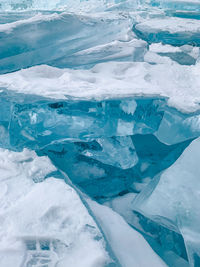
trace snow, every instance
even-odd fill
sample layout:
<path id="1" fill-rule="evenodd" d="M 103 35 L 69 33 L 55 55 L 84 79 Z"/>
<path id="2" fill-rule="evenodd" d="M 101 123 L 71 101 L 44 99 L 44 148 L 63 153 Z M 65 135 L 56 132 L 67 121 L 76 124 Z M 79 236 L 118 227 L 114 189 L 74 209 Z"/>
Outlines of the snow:
<path id="1" fill-rule="evenodd" d="M 99 64 L 89 70 L 84 70 L 62 69 L 52 67 L 45 65 L 37 66 L 22 70 L 12 73 L 0 75 L 0 87 L 20 93 L 38 95 L 55 99 L 66 99 L 69 97 L 77 97 L 83 99 L 96 99 L 122 97 L 138 95 L 145 96 L 160 96 L 168 98 L 168 104 L 184 112 L 192 112 L 199 109 L 200 97 L 200 63 L 193 66 L 180 65 L 174 62 L 166 64 L 158 64 L 154 65 L 144 62 L 108 62 Z"/>
<path id="2" fill-rule="evenodd" d="M 22 152 L 13 152 L 6 150 L 0 149 L 0 171 L 1 175 L 0 180 L 0 240 L 0 267 L 27 266 L 34 258 L 38 264 L 47 259 L 49 266 L 70 267 L 78 266 L 85 267 L 99 267 L 111 261 L 105 249 L 105 243 L 103 237 L 96 224 L 81 201 L 74 189 L 73 189 L 62 180 L 51 177 L 41 182 L 35 184 L 33 180 L 38 180 L 43 179 L 47 175 L 51 175 L 55 168 L 47 157 L 37 157 L 35 153 L 26 149 Z"/>

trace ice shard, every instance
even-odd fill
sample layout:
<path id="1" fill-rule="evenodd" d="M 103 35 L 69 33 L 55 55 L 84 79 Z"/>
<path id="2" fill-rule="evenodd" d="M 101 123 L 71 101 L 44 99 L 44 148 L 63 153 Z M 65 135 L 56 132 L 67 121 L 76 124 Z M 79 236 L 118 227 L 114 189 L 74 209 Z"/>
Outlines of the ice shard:
<path id="1" fill-rule="evenodd" d="M 198 266 L 199 258 L 199 215 L 199 210 L 198 206 L 199 200 L 199 157 L 200 139 L 193 141 L 176 162 L 168 169 L 160 175 L 159 175 L 137 196 L 133 202 L 133 207 L 153 220 L 165 226 L 170 229 L 182 234 L 187 248 L 188 256 L 191 266 Z"/>

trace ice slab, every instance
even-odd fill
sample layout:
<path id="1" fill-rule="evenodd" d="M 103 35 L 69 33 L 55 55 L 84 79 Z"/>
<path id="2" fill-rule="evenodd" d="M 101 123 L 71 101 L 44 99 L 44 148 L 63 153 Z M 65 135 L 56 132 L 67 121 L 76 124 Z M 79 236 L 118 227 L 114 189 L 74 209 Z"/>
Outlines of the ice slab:
<path id="1" fill-rule="evenodd" d="M 113 60 L 139 60 L 141 61 L 146 50 L 146 42 L 136 39 L 131 29 L 132 25 L 132 21 L 129 17 L 125 17 L 121 15 L 110 14 L 109 16 L 92 16 L 73 14 L 65 12 L 47 13 L 25 13 L 24 18 L 17 17 L 15 13 L 9 16 L 16 19 L 9 23 L 5 17 L 5 21 L 0 26 L 0 73 L 5 73 L 10 72 L 40 64 L 46 64 L 57 67 L 82 68 L 87 68 L 101 62 Z"/>
<path id="2" fill-rule="evenodd" d="M 200 28 L 199 21 L 194 19 L 188 19 L 172 17 L 166 17 L 162 18 L 156 18 L 145 21 L 134 26 L 135 32 L 138 36 L 144 40 L 148 41 L 150 43 L 157 43 L 161 42 L 164 44 L 168 44 L 178 46 L 189 44 L 195 46 L 200 46 Z"/>
<path id="3" fill-rule="evenodd" d="M 180 47 L 168 45 L 163 45 L 160 43 L 154 43 L 149 46 L 149 50 L 145 55 L 144 59 L 146 62 L 153 63 L 159 63 L 168 64 L 170 63 L 170 59 L 182 65 L 192 65 L 197 63 L 199 55 L 200 55 L 200 51 L 199 47 L 194 47 L 189 45 L 185 45 Z"/>
<path id="4" fill-rule="evenodd" d="M 167 266 L 154 252 L 142 236 L 135 230 L 130 227 L 119 214 L 116 213 L 107 207 L 90 200 L 86 200 L 97 219 L 107 237 L 108 241 L 119 261 L 121 266 L 130 267 L 134 266 L 138 267 L 141 266 L 145 267 L 154 266 L 158 267 L 163 266 Z"/>
<path id="5" fill-rule="evenodd" d="M 74 142 L 89 142 L 96 139 L 100 147 L 102 142 L 103 151 L 100 154 L 106 154 L 108 150 L 108 146 L 113 147 L 120 142 L 127 142 L 130 146 L 129 137 L 125 138 L 124 141 L 115 139 L 118 136 L 126 136 L 136 134 L 152 134 L 158 131 L 164 113 L 164 109 L 166 104 L 164 99 L 150 98 L 146 99 L 140 98 L 130 98 L 96 101 L 90 101 L 73 99 L 64 101 L 55 101 L 43 98 L 39 98 L 29 95 L 25 96 L 18 94 L 10 95 L 9 92 L 2 92 L 1 104 L 4 104 L 4 112 L 1 113 L 1 123 L 2 143 L 5 148 L 8 142 L 15 149 L 20 149 L 24 147 L 29 147 L 33 149 L 40 149 L 48 145 L 69 141 Z M 122 144 L 115 148 L 117 150 L 126 151 L 126 147 Z M 116 166 L 125 166 L 125 162 L 121 159 Z M 133 145 L 128 152 L 130 156 L 134 149 Z M 129 109 L 125 109 L 125 105 L 130 105 Z M 114 165 L 115 160 L 113 157 L 112 161 Z M 103 142 L 103 138 L 109 138 Z"/>
<path id="6" fill-rule="evenodd" d="M 132 207 L 132 203 L 135 198 L 138 195 L 134 193 L 128 193 L 123 196 L 119 196 L 103 203 L 105 205 L 111 208 L 125 219 L 128 224 L 132 226 L 140 232 L 148 242 L 154 250 L 165 262 L 168 266 L 185 267 L 189 266 L 187 259 L 186 252 L 184 246 L 184 242 L 181 236 L 175 233 L 168 231 L 160 226 L 137 213 L 133 212 Z M 181 248 L 180 243 L 183 243 Z M 146 186 L 148 182 L 143 185 Z"/>
<path id="7" fill-rule="evenodd" d="M 198 205 L 199 201 L 199 157 L 200 139 L 196 139 L 191 144 L 173 165 L 150 183 L 133 202 L 134 208 L 138 210 L 153 220 L 158 222 L 173 230 L 180 232 L 183 236 L 187 249 L 188 256 L 191 266 L 198 266 L 200 252 L 199 249 L 200 246 L 199 241 L 199 209 Z"/>
<path id="8" fill-rule="evenodd" d="M 84 155 L 90 158 L 95 159 L 103 163 L 118 167 L 123 169 L 127 169 L 132 167 L 136 165 L 138 160 L 138 158 L 132 141 L 130 137 L 128 136 L 122 136 L 124 137 L 108 138 L 104 138 L 96 139 L 96 141 L 102 148 L 102 150 L 86 150 L 82 152 L 82 155 Z"/>
<path id="9" fill-rule="evenodd" d="M 45 147 L 41 152 L 46 155 L 48 155 L 54 164 L 68 175 L 70 179 L 90 196 L 98 200 L 123 194 L 130 192 L 140 192 L 145 185 L 158 173 L 162 170 L 170 166 L 177 159 L 184 149 L 191 141 L 184 142 L 176 145 L 168 146 L 161 143 L 152 135 L 136 135 L 134 136 L 124 136 L 108 138 L 103 138 L 104 142 L 98 143 L 98 139 L 91 141 L 67 141 Z M 126 149 L 123 148 L 124 140 L 126 141 Z M 96 158 L 92 158 L 94 154 Z"/>
<path id="10" fill-rule="evenodd" d="M 140 192 L 143 186 L 143 179 L 152 178 L 159 172 L 169 167 L 179 156 L 192 139 L 198 137 L 200 132 L 198 124 L 199 114 L 183 114 L 167 106 L 165 98 L 144 98 L 140 97 L 102 100 L 82 100 L 72 99 L 59 101 L 30 95 L 17 94 L 4 91 L 0 94 L 1 98 L 2 113 L 0 111 L 0 143 L 2 147 L 19 151 L 26 147 L 37 150 L 42 154 L 48 155 L 56 166 L 68 174 L 71 180 L 91 196 L 97 198 L 106 197 L 129 191 Z"/>
<path id="11" fill-rule="evenodd" d="M 168 104 L 176 108 L 185 112 L 193 112 L 199 109 L 200 97 L 200 78 L 199 74 L 200 68 L 200 63 L 193 66 L 185 66 L 174 63 L 153 65 L 145 62 L 109 62 L 98 64 L 89 70 L 60 69 L 44 65 L 21 70 L 17 72 L 3 75 L 0 75 L 0 87 L 17 92 L 27 94 L 33 94 L 41 96 L 48 97 L 55 99 L 67 99 L 68 96 L 89 99 L 112 98 L 138 95 L 147 96 L 158 95 L 168 98 Z"/>
<path id="12" fill-rule="evenodd" d="M 106 244 L 102 235 L 96 224 L 81 201 L 75 190 L 60 179 L 53 178 L 53 174 L 56 170 L 47 157 L 39 157 L 33 152 L 26 149 L 22 152 L 12 152 L 4 149 L 0 149 L 0 167 L 1 177 L 0 181 L 1 185 L 0 196 L 1 200 L 0 207 L 0 216 L 1 220 L 0 231 L 0 264 L 2 267 L 25 266 L 40 266 L 43 264 L 50 266 L 76 266 L 107 266 L 112 262 L 116 266 L 106 250 Z M 51 178 L 44 180 L 48 175 Z"/>
<path id="13" fill-rule="evenodd" d="M 189 0 L 191 1 L 185 0 L 150 0 L 150 3 L 155 6 L 158 6 L 162 8 L 165 8 L 173 10 L 193 11 L 200 11 L 200 4 L 199 0 Z"/>

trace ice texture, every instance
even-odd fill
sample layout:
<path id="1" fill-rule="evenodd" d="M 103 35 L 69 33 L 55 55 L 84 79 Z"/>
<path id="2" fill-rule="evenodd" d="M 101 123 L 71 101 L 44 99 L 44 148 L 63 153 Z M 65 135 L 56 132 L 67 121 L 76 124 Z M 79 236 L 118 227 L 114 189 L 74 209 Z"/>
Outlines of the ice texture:
<path id="1" fill-rule="evenodd" d="M 148 245 L 143 237 L 135 230 L 129 227 L 127 223 L 123 219 L 121 216 L 109 208 L 98 204 L 93 201 L 89 200 L 88 202 L 99 223 L 106 234 L 109 242 L 113 250 L 118 257 L 119 261 L 122 266 L 130 267 L 135 266 L 137 267 L 142 266 L 146 267 L 151 266 L 163 267 L 167 265 L 155 254 L 151 252 L 154 252 Z M 143 256 L 145 252 L 145 257 Z M 142 250 L 140 249 L 142 246 Z"/>
<path id="2" fill-rule="evenodd" d="M 148 177 L 153 178 L 156 173 L 170 166 L 188 144 L 199 135 L 199 114 L 184 114 L 168 106 L 165 98 L 151 98 L 145 99 L 140 97 L 102 100 L 80 100 L 76 99 L 57 101 L 51 99 L 34 97 L 30 95 L 25 96 L 7 91 L 1 92 L 2 113 L 0 119 L 0 142 L 3 147 L 20 151 L 26 147 L 37 150 L 51 158 L 57 166 L 67 173 L 74 182 L 80 185 L 91 195 L 97 197 L 116 194 L 129 189 L 138 179 Z"/>
<path id="3" fill-rule="evenodd" d="M 28 18 L 20 18 L 16 21 L 4 24 L 0 24 L 0 49 L 0 73 L 4 73 L 9 72 L 39 64 L 46 64 L 58 67 L 77 67 L 81 66 L 85 67 L 109 60 L 132 60 L 135 54 L 141 53 L 141 57 L 146 47 L 146 43 L 141 40 L 134 39 L 134 35 L 131 31 L 131 20 L 126 18 L 112 15 L 103 19 L 96 17 L 89 17 L 85 15 L 80 15 L 64 13 L 36 14 L 30 14 Z M 16 34 L 19 38 L 15 39 Z"/>
<path id="4" fill-rule="evenodd" d="M 24 96 L 3 91 L 1 95 L 1 103 L 5 110 L 0 117 L 0 143 L 2 147 L 20 151 L 26 147 L 36 150 L 42 155 L 47 155 L 59 169 L 65 172 L 74 183 L 82 188 L 89 195 L 96 198 L 110 197 L 128 191 L 141 191 L 140 185 L 146 177 L 152 178 L 159 172 L 167 168 L 176 160 L 191 141 L 199 135 L 199 129 L 198 125 L 199 115 L 195 114 L 184 114 L 167 106 L 166 99 L 150 98 L 145 99 L 140 97 L 119 99 L 111 99 L 95 101 L 71 99 L 71 100 L 54 101 L 50 99 L 34 97 L 30 95 Z"/>
<path id="5" fill-rule="evenodd" d="M 188 256 L 191 266 L 198 266 L 200 253 L 199 236 L 199 210 L 198 206 L 199 200 L 199 159 L 200 139 L 193 141 L 176 162 L 168 169 L 156 178 L 138 195 L 133 202 L 134 208 L 153 220 L 158 222 L 166 227 L 182 234 L 187 248 Z"/>
<path id="6" fill-rule="evenodd" d="M 139 213 L 133 212 L 132 203 L 137 195 L 136 193 L 129 193 L 122 196 L 117 196 L 117 197 L 107 201 L 103 203 L 122 216 L 133 228 L 138 230 L 140 233 L 144 234 L 145 238 L 150 244 L 156 253 L 158 253 L 162 259 L 166 262 L 167 266 L 188 267 L 189 265 L 187 261 L 187 255 L 186 251 L 184 247 L 184 242 L 180 234 L 174 232 L 146 218 Z M 147 186 L 148 181 L 145 182 L 147 183 L 143 183 L 143 187 Z"/>
<path id="7" fill-rule="evenodd" d="M 143 266 L 198 267 L 200 263 L 199 224 L 200 220 L 199 207 L 199 169 L 198 165 L 200 140 L 200 0 L 194 0 L 22 0 L 1 0 L 0 5 L 0 198 L 0 267 L 63 267 L 139 267 Z"/>

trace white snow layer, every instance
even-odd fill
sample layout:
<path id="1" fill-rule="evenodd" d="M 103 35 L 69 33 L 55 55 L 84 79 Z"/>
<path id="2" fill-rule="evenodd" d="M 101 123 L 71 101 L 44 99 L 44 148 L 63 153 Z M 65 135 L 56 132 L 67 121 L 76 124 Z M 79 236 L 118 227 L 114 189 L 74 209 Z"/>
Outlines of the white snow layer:
<path id="1" fill-rule="evenodd" d="M 6 150 L 0 149 L 0 255 L 0 266 L 5 267 L 32 266 L 43 266 L 72 267 L 97 267 L 103 266 L 110 261 L 110 259 L 105 249 L 105 245 L 103 237 L 96 224 L 81 201 L 74 189 L 73 189 L 62 180 L 51 177 L 39 183 L 35 183 L 32 181 L 42 181 L 46 175 L 50 175 L 55 169 L 47 157 L 38 157 L 35 153 L 26 149 L 22 152 L 13 152 Z"/>
<path id="2" fill-rule="evenodd" d="M 33 94 L 56 99 L 65 99 L 69 96 L 89 99 L 94 98 L 107 98 L 138 95 L 144 95 L 149 96 L 156 95 L 169 98 L 168 104 L 181 110 L 187 112 L 192 112 L 199 109 L 200 97 L 200 63 L 190 66 L 181 65 L 170 60 L 166 65 L 165 61 L 157 64 L 150 64 L 146 62 L 110 62 L 98 64 L 89 70 L 84 70 L 62 69 L 52 67 L 45 65 L 37 66 L 22 70 L 12 73 L 0 75 L 0 87 L 15 91 L 19 93 L 29 94 Z"/>

